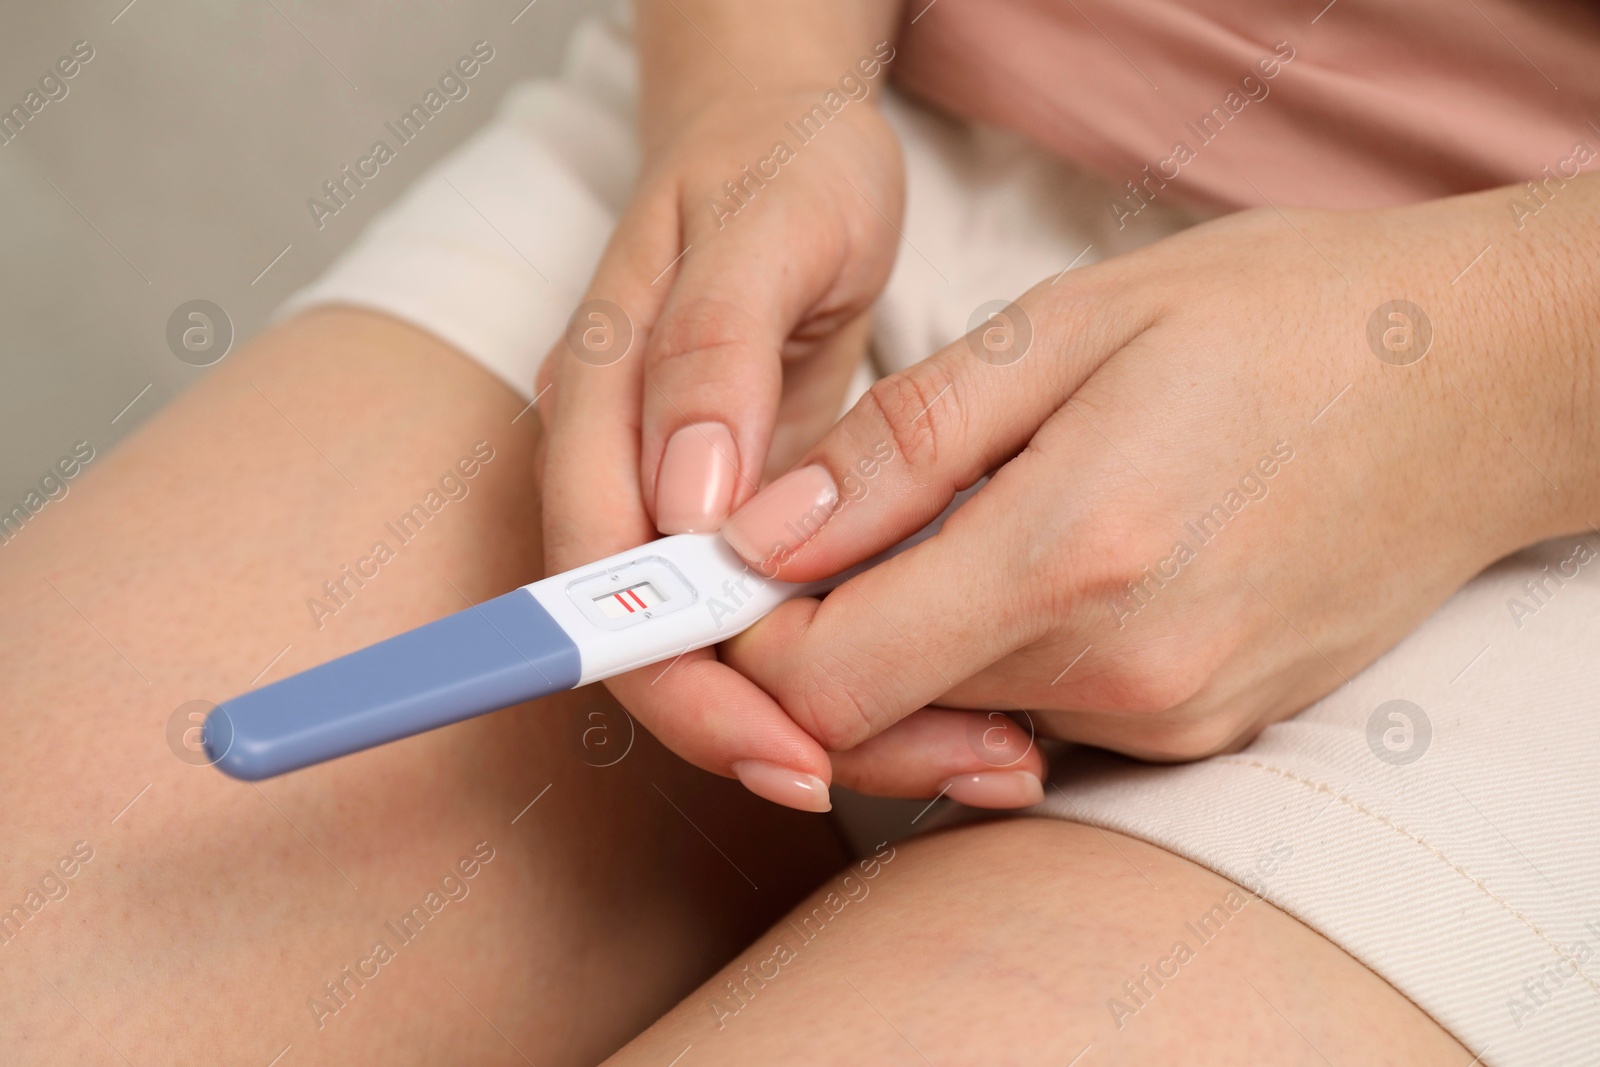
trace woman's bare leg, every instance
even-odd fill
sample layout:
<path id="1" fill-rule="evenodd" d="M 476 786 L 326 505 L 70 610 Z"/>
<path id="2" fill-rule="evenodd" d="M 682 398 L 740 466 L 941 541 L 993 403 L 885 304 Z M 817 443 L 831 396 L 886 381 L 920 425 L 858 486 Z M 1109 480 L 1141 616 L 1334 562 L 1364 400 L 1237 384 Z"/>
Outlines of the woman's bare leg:
<path id="1" fill-rule="evenodd" d="M 241 1063 L 290 1067 L 313 1063 L 583 1063 L 597 1060 L 653 1020 L 842 860 L 826 822 L 756 801 L 735 784 L 690 770 L 640 732 L 624 758 L 628 721 L 597 689 L 507 711 L 253 787 L 178 758 L 167 739 L 172 713 L 190 700 L 216 701 L 508 590 L 541 573 L 534 468 L 538 420 L 504 386 L 436 340 L 383 317 L 337 310 L 300 318 L 252 343 L 113 454 L 100 456 L 0 553 L 0 712 L 5 718 L 0 875 L 0 1058 L 9 1063 Z"/>
<path id="2" fill-rule="evenodd" d="M 1121 1063 L 1371 1065 L 1467 1067 L 1472 1057 L 1411 1002 L 1324 938 L 1228 881 L 1154 846 L 1072 823 L 1021 819 L 987 824 L 901 844 L 831 880 L 718 975 L 610 1062 L 615 1067 L 659 1067 L 692 1045 L 684 1065 L 866 1063 L 915 1067 L 1009 1063 L 1086 1067 Z"/>

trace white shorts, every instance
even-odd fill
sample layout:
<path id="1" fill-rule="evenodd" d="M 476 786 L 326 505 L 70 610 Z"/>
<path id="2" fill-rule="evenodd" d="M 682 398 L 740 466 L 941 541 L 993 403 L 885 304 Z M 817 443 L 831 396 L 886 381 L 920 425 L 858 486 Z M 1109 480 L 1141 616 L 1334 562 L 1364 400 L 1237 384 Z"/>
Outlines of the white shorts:
<path id="1" fill-rule="evenodd" d="M 1581 565 L 1600 545 L 1575 555 L 1578 538 L 1548 543 L 1498 564 L 1469 584 L 1412 635 L 1336 693 L 1265 733 L 1243 752 L 1180 766 L 1147 766 L 1105 754 L 1080 753 L 1062 768 L 1037 813 L 1065 817 L 1144 838 L 1249 887 L 1333 941 L 1389 981 L 1490 1065 L 1600 1063 L 1600 566 Z M 446 339 L 528 397 L 539 362 L 564 330 L 630 190 L 637 167 L 634 66 L 627 26 L 621 19 L 585 24 L 574 38 L 562 76 L 519 86 L 508 95 L 496 120 L 424 177 L 321 280 L 288 301 L 284 314 L 330 302 L 378 309 Z M 881 88 L 873 90 L 902 137 L 908 168 L 906 239 L 874 320 L 874 351 L 884 370 L 906 366 L 961 336 L 978 304 L 1019 293 L 1043 277 L 1129 250 L 1134 242 L 1112 224 L 1105 183 L 1053 161 L 1010 134 L 958 124 L 919 109 Z M 1174 211 L 1142 234 L 1176 230 L 1190 221 Z"/>

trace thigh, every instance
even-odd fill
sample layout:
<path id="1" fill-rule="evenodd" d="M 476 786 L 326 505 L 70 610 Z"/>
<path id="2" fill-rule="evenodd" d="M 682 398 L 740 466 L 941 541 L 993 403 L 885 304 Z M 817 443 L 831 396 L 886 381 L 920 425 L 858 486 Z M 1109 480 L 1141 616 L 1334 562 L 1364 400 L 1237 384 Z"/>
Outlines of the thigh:
<path id="1" fill-rule="evenodd" d="M 692 770 L 651 743 L 598 689 L 548 699 L 254 786 L 180 759 L 184 704 L 226 697 L 505 591 L 540 574 L 536 415 L 489 375 L 436 340 L 384 317 L 339 310 L 299 318 L 246 347 L 112 454 L 95 456 L 70 487 L 0 551 L 0 708 L 7 737 L 0 780 L 6 843 L 0 863 L 0 1059 L 11 1062 L 269 1063 L 367 1062 L 592 1063 L 647 1025 L 843 859 L 826 823 L 752 799 L 735 784 Z"/>
<path id="2" fill-rule="evenodd" d="M 1465 1066 L 1472 1057 L 1408 1000 L 1330 942 L 1247 891 L 1177 856 L 1140 841 L 1067 822 L 1014 818 L 888 846 L 834 878 L 610 1063 L 665 1064 L 690 1045 L 694 1064 L 858 1062 L 911 1065 L 1168 1063 L 1380 1064 Z"/>

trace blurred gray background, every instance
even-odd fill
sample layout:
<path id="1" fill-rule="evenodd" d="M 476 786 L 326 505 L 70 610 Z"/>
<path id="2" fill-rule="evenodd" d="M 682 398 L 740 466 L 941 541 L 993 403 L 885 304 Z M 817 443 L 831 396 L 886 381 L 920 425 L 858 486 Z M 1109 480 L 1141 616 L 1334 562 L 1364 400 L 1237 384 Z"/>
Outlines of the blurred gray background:
<path id="1" fill-rule="evenodd" d="M 573 23 L 597 4 L 592 0 L 461 0 L 447 4 L 381 0 L 96 0 L 69 4 L 7 4 L 0 12 L 0 111 L 19 104 L 80 40 L 95 54 L 0 152 L 0 510 L 9 509 L 80 439 L 103 451 L 208 372 L 179 360 L 167 346 L 167 321 L 179 305 L 199 298 L 218 304 L 233 322 L 235 347 L 261 329 L 278 303 L 313 278 L 427 167 L 486 122 L 504 91 L 521 79 L 554 71 Z M 496 50 L 462 100 L 451 102 L 319 232 L 305 204 L 343 165 L 355 163 L 395 120 L 481 39 Z"/>

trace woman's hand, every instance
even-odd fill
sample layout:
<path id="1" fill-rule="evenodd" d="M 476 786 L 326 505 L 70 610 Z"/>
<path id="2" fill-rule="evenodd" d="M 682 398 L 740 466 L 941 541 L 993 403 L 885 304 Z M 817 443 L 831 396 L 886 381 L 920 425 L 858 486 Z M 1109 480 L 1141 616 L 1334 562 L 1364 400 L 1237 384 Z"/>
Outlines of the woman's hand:
<path id="1" fill-rule="evenodd" d="M 568 332 L 546 360 L 537 385 L 546 438 L 543 496 L 547 567 L 558 572 L 668 533 L 715 531 L 731 509 L 752 496 L 768 470 L 781 471 L 835 421 L 849 378 L 865 356 L 867 311 L 886 282 L 896 251 L 905 181 L 897 138 L 875 106 L 895 51 L 888 40 L 897 4 L 777 0 L 755 7 L 712 0 L 641 3 L 642 129 L 648 153 L 643 175 Z M 827 753 L 754 685 L 703 649 L 608 682 L 618 699 L 678 754 L 716 773 L 735 774 L 755 792 L 789 806 L 825 811 L 834 770 Z M 944 780 L 1003 762 L 1037 778 L 1043 765 L 1027 736 L 1006 723 L 976 728 L 988 747 L 974 751 L 943 717 L 929 715 L 843 761 L 842 779 L 878 791 L 915 795 L 938 789 Z M 760 77 L 763 92 L 740 80 L 736 62 Z M 994 801 L 981 783 L 960 790 Z"/>
<path id="2" fill-rule="evenodd" d="M 596 272 L 567 340 L 553 350 L 540 375 L 540 410 L 547 432 L 543 493 L 547 567 L 564 570 L 667 533 L 711 532 L 761 484 L 770 453 L 782 467 L 835 420 L 849 379 L 865 355 L 866 313 L 892 266 L 903 181 L 897 140 L 869 102 L 853 102 L 759 187 L 744 178 L 773 156 L 775 142 L 797 140 L 783 125 L 823 95 L 819 92 L 714 106 L 691 119 L 650 165 Z M 758 690 L 705 650 L 610 681 L 610 688 L 659 738 L 694 763 L 725 774 L 743 759 L 776 765 L 824 796 L 830 766 L 825 753 Z M 746 180 L 748 201 L 741 209 L 723 184 Z"/>
<path id="3" fill-rule="evenodd" d="M 995 471 L 936 537 L 848 582 L 822 601 L 792 601 L 733 642 L 723 655 L 830 749 L 851 749 L 925 706 L 1029 710 L 1052 734 L 1154 760 L 1186 759 L 1232 749 L 1351 678 L 1493 559 L 1549 536 L 1590 527 L 1600 515 L 1595 427 L 1600 336 L 1600 185 L 1584 178 L 1516 229 L 1504 190 L 1363 215 L 1260 209 L 1200 227 L 1140 252 L 1037 286 L 982 330 L 878 385 L 813 451 L 729 519 L 723 534 L 744 556 L 783 580 L 813 580 L 868 557 L 932 519 L 960 489 Z M 894 442 L 899 458 L 876 473 L 865 496 L 842 503 L 836 488 L 878 441 Z"/>

